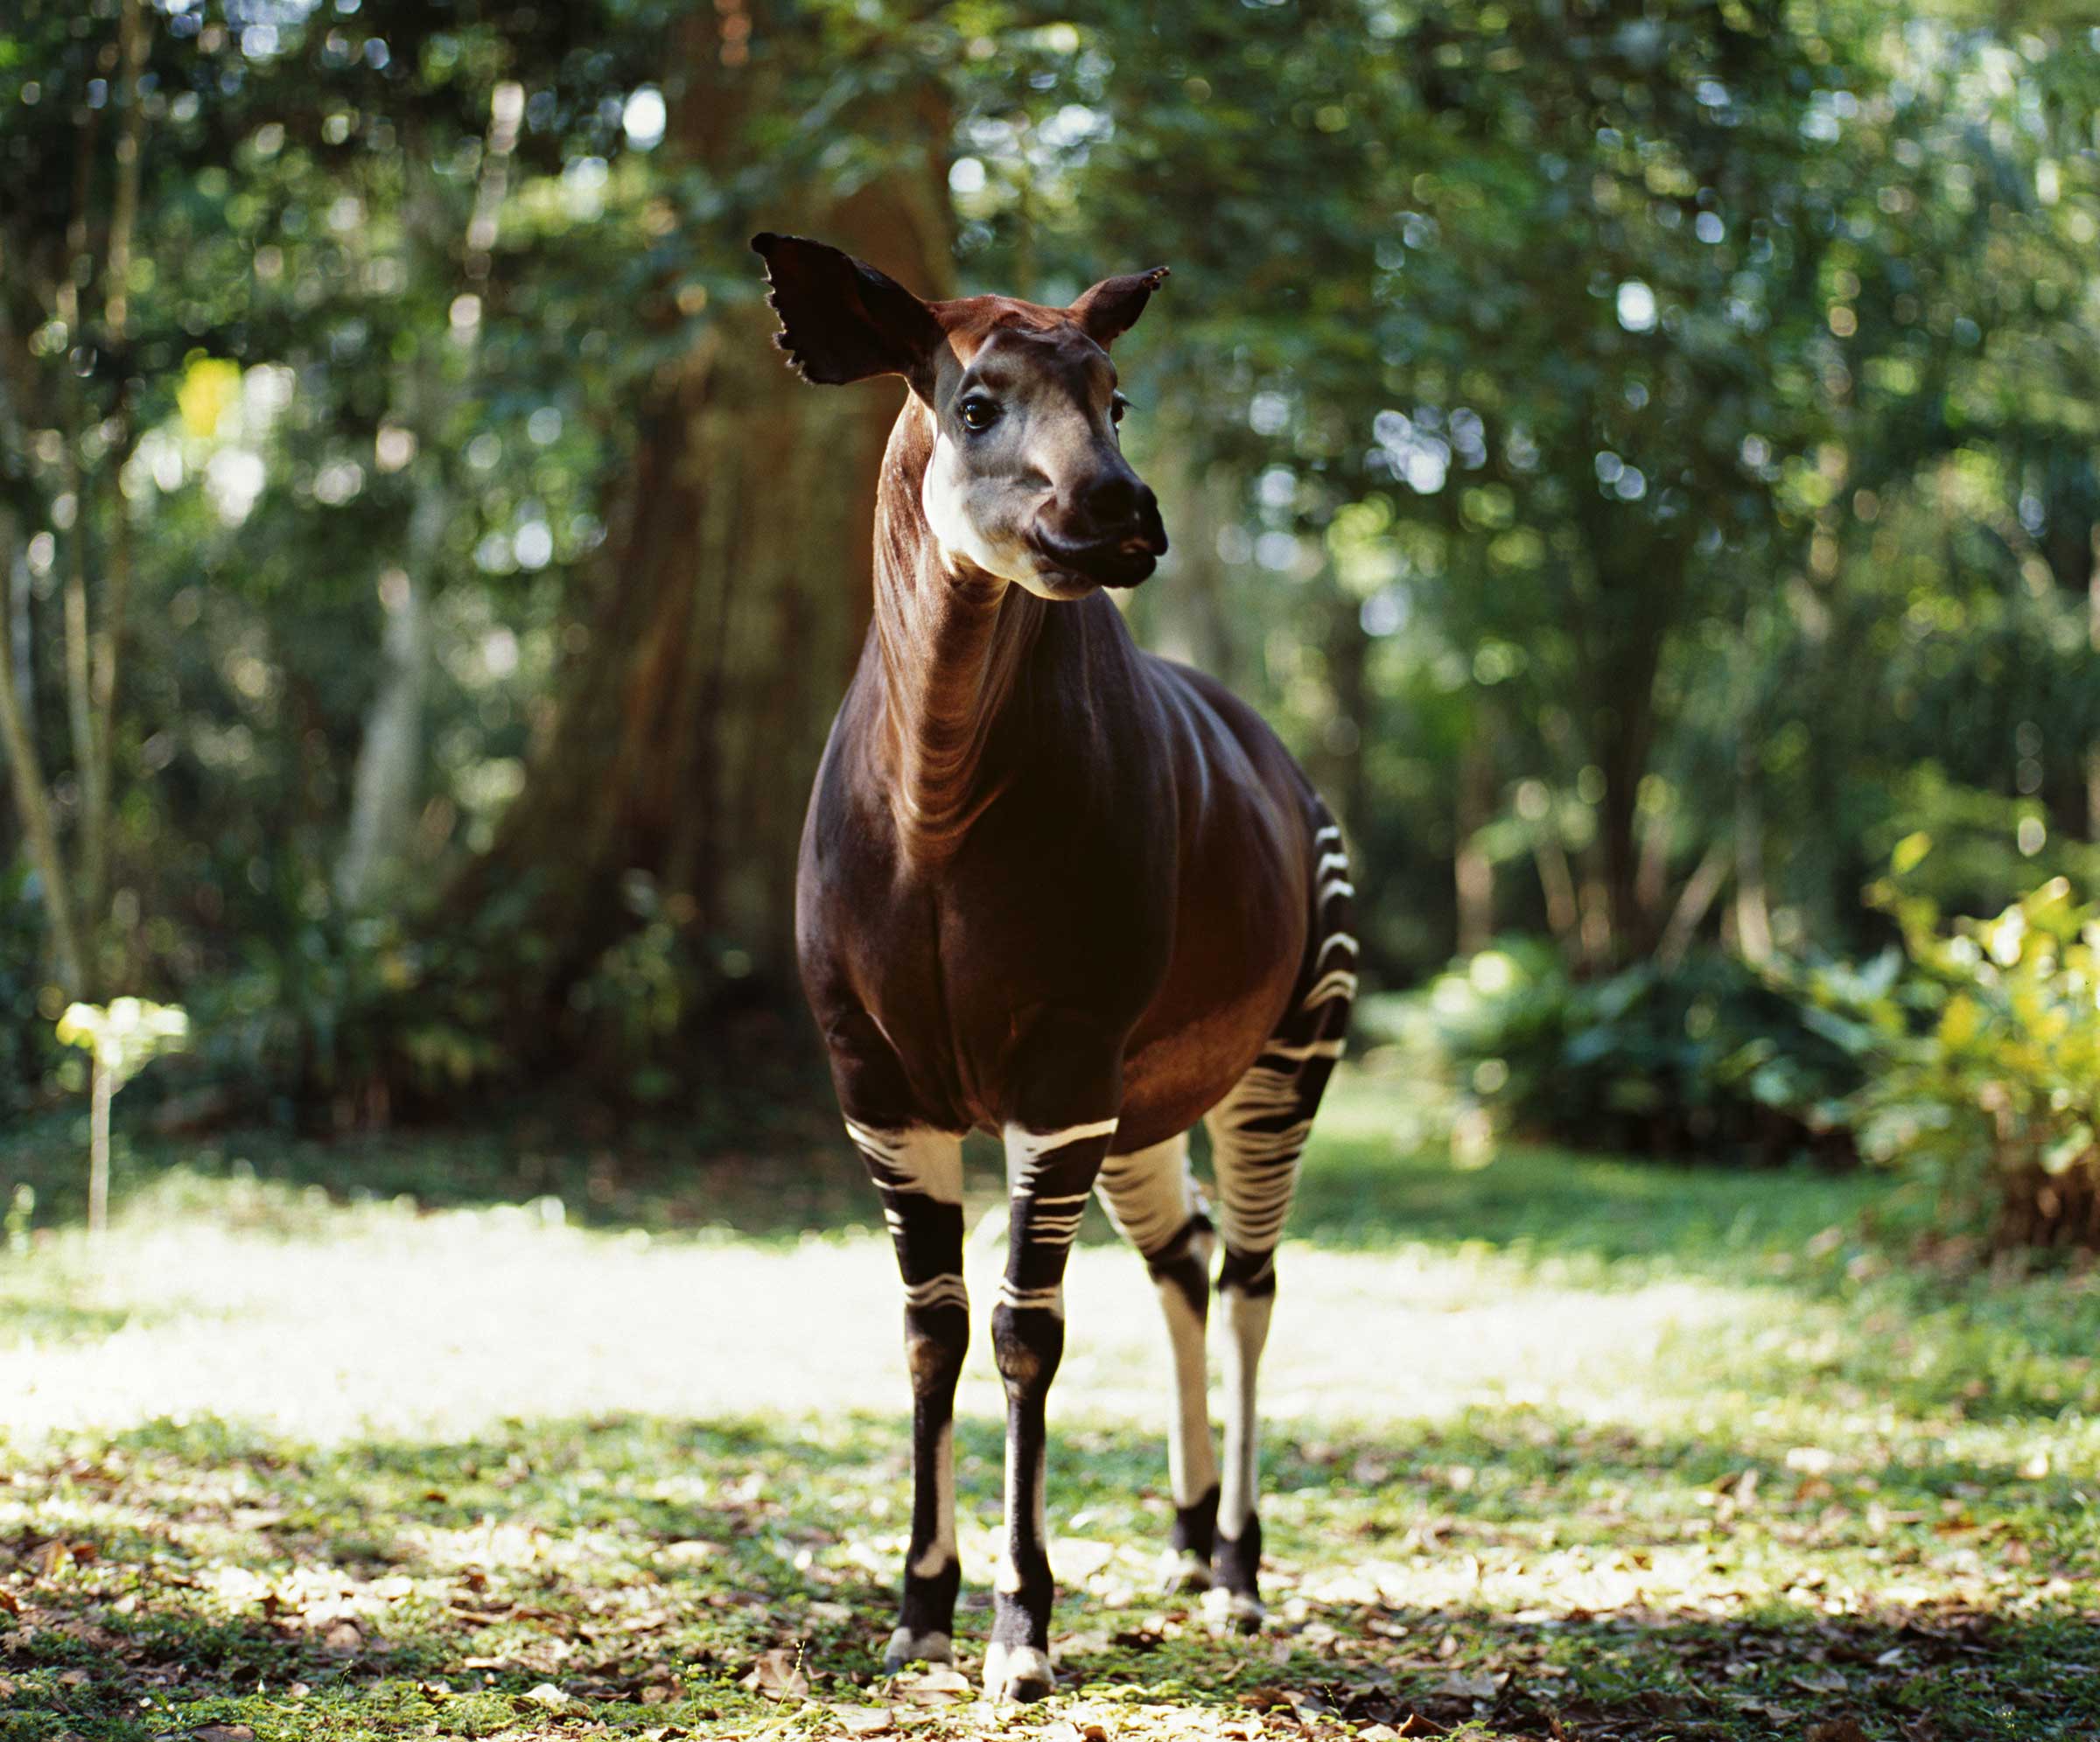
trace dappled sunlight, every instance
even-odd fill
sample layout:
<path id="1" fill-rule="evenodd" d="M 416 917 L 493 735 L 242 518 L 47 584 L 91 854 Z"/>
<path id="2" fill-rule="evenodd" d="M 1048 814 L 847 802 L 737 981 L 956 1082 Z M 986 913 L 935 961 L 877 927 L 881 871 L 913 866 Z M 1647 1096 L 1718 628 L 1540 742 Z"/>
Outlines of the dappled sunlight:
<path id="1" fill-rule="evenodd" d="M 1251 1642 L 1219 1638 L 1192 1602 L 1158 1592 L 1167 1528 L 1165 1338 L 1144 1266 L 1113 1242 L 1081 1245 L 1069 1272 L 1070 1348 L 1052 1402 L 1051 1550 L 1065 1593 L 1054 1640 L 1068 1691 L 1059 1721 L 1116 1736 L 1340 1734 L 1340 1722 L 1490 1726 L 1476 1734 L 1549 1734 L 1554 1722 L 1657 1740 L 1718 1716 L 1763 1734 L 1824 1710 L 1978 1713 L 1977 1736 L 2076 1736 L 2056 1716 L 2096 1709 L 2093 1515 L 2082 1485 L 2100 1464 L 2084 1283 L 2028 1281 L 2016 1309 L 1986 1287 L 1931 1289 L 1848 1254 L 1849 1185 L 1802 1179 L 1777 1217 L 1758 1178 L 1708 1176 L 1674 1226 L 1628 1225 L 1655 1171 L 1508 1154 L 1474 1173 L 1394 1149 L 1363 1116 L 1344 1118 L 1314 1158 L 1312 1180 L 1427 1207 L 1421 1237 L 1289 1242 L 1265 1378 L 1269 1631 Z M 563 1717 L 633 1728 L 1008 1733 L 1016 1721 L 970 1701 L 966 1682 L 875 1675 L 909 1529 L 906 1404 L 893 1258 L 878 1235 L 844 1231 L 768 1241 L 574 1228 L 554 1201 L 420 1214 L 410 1201 L 343 1204 L 248 1179 L 136 1202 L 102 1249 L 64 1230 L 0 1274 L 0 1540 L 18 1545 L 0 1674 L 82 1718 L 120 1708 L 268 1715 L 281 1688 L 317 1733 L 520 1731 Z M 999 1543 L 1001 1395 L 980 1334 L 962 1389 L 957 1460 L 962 1669 L 975 1674 Z M 984 1221 L 968 1260 L 982 1302 L 998 1268 L 998 1223 Z M 1542 1228 L 1526 1186 L 1557 1191 L 1561 1226 Z"/>
<path id="2" fill-rule="evenodd" d="M 879 1235 L 816 1237 L 769 1251 L 714 1237 L 666 1239 L 573 1230 L 529 1207 L 428 1214 L 369 1208 L 346 1215 L 340 1238 L 236 1232 L 195 1223 L 127 1230 L 100 1266 L 83 1239 L 68 1235 L 45 1258 L 72 1319 L 32 1299 L 18 1303 L 4 1419 L 17 1435 L 214 1416 L 325 1445 L 372 1433 L 439 1438 L 472 1435 L 503 1422 L 637 1410 L 703 1421 L 766 1412 L 901 1411 L 906 1400 L 894 1259 Z M 1600 1294 L 1483 1251 L 1333 1252 L 1289 1244 L 1268 1368 L 1274 1417 L 1389 1425 L 1510 1403 L 1593 1419 L 1650 1420 L 1672 1385 L 1665 1346 L 1743 1322 L 1756 1298 L 1719 1284 L 1678 1279 Z M 1158 1427 L 1168 1385 L 1155 1295 L 1141 1263 L 1128 1250 L 1098 1245 L 1074 1255 L 1068 1292 L 1072 1341 L 1054 1404 L 1060 1416 Z M 978 1338 L 964 1376 L 962 1410 L 989 1418 L 1003 1407 L 986 1338 Z M 1000 1258 L 976 1241 L 969 1270 L 984 1302 Z"/>

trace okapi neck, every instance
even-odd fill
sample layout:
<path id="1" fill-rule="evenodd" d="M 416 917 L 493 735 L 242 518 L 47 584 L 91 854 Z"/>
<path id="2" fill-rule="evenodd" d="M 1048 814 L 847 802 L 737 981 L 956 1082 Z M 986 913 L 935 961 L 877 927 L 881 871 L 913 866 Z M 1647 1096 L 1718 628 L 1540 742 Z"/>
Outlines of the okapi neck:
<path id="1" fill-rule="evenodd" d="M 878 648 L 884 733 L 892 759 L 889 801 L 905 853 L 914 864 L 937 864 L 952 856 L 974 823 L 1013 776 L 993 753 L 995 734 L 1037 643 L 1046 604 L 1026 590 L 982 572 L 956 569 L 942 551 L 925 519 L 920 494 L 932 442 L 915 400 L 909 400 L 892 433 L 878 493 L 873 629 Z"/>

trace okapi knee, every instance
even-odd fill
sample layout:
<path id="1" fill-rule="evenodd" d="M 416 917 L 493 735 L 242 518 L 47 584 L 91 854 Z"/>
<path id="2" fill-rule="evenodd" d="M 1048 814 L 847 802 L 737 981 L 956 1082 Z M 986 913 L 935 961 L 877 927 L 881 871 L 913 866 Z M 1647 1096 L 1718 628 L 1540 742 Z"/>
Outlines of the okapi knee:
<path id="1" fill-rule="evenodd" d="M 953 1396 L 966 1357 L 970 1335 L 968 1309 L 956 1305 L 907 1309 L 906 1319 L 906 1350 L 911 1383 L 915 1397 Z"/>

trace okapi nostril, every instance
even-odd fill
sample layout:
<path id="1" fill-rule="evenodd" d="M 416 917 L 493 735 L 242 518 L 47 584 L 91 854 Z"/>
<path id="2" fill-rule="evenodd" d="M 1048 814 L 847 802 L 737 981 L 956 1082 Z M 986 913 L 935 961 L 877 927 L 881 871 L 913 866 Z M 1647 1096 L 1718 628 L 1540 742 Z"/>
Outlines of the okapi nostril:
<path id="1" fill-rule="evenodd" d="M 1145 498 L 1151 494 L 1133 477 L 1111 473 L 1093 482 L 1085 493 L 1082 503 L 1088 516 L 1098 525 L 1108 526 L 1135 520 L 1142 511 Z"/>

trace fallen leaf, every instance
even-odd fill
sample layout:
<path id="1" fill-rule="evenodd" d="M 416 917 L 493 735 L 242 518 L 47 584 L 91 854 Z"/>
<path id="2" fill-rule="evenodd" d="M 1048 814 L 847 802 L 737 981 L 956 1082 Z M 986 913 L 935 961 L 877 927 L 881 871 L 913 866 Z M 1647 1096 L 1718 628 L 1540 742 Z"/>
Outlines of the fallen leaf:
<path id="1" fill-rule="evenodd" d="M 355 1655 L 364 1645 L 363 1632 L 354 1621 L 346 1619 L 338 1620 L 328 1627 L 323 1637 L 323 1648 L 331 1655 L 347 1656 Z"/>
<path id="2" fill-rule="evenodd" d="M 1847 1717 L 1814 1725 L 1808 1730 L 1806 1742 L 1867 1742 L 1865 1733 L 1855 1721 Z"/>
<path id="3" fill-rule="evenodd" d="M 1441 1697 L 1493 1701 L 1508 1679 L 1508 1672 L 1477 1672 L 1470 1675 L 1454 1671 L 1449 1674 L 1431 1692 Z"/>
<path id="4" fill-rule="evenodd" d="M 1792 1709 L 1765 1701 L 1747 1700 L 1740 1704 L 1739 1711 L 1753 1717 L 1762 1718 L 1775 1725 L 1791 1724 L 1796 1717 Z"/>
<path id="5" fill-rule="evenodd" d="M 522 1701 L 536 1704 L 550 1711 L 562 1711 L 572 1703 L 570 1696 L 556 1685 L 550 1683 L 541 1683 L 520 1697 Z"/>
<path id="6" fill-rule="evenodd" d="M 844 1624 L 853 1620 L 854 1612 L 850 1606 L 831 1601 L 820 1600 L 809 1602 L 807 1613 L 815 1620 L 836 1624 Z"/>
<path id="7" fill-rule="evenodd" d="M 62 1672 L 56 1677 L 59 1685 L 70 1688 L 84 1687 L 90 1679 L 86 1670 L 75 1668 Z"/>
<path id="8" fill-rule="evenodd" d="M 763 1653 L 739 1685 L 763 1697 L 776 1699 L 804 1699 L 809 1696 L 810 1685 L 802 1669 L 800 1651 L 786 1648 L 774 1648 Z"/>
<path id="9" fill-rule="evenodd" d="M 974 1689 L 967 1678 L 951 1668 L 935 1667 L 923 1672 L 903 1671 L 889 1679 L 888 1690 L 896 1698 L 914 1704 L 946 1704 L 971 1697 Z"/>
<path id="10" fill-rule="evenodd" d="M 1831 1669 L 1822 1668 L 1810 1669 L 1790 1677 L 1791 1684 L 1805 1692 L 1824 1694 L 1846 1692 L 1847 1683 L 1842 1674 Z"/>
<path id="11" fill-rule="evenodd" d="M 245 1724 L 214 1725 L 206 1725 L 190 1733 L 192 1742 L 253 1742 L 255 1733 L 251 1726 Z"/>
<path id="12" fill-rule="evenodd" d="M 22 1611 L 19 1600 L 10 1591 L 0 1588 L 0 1612 L 4 1612 L 10 1615 L 18 1616 Z"/>
<path id="13" fill-rule="evenodd" d="M 876 1706 L 848 1705 L 834 1705 L 828 1709 L 839 1727 L 848 1734 L 857 1736 L 875 1735 L 891 1727 L 893 1717 L 886 1708 Z"/>

